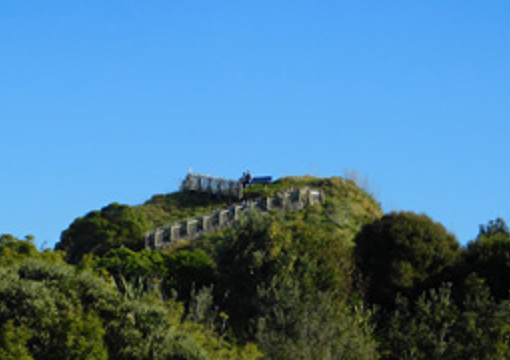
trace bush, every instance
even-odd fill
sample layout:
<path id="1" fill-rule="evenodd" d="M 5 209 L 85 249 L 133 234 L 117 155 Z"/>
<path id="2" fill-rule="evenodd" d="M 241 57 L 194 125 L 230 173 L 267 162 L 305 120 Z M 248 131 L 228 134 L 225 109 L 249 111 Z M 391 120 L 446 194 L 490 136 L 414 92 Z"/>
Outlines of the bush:
<path id="1" fill-rule="evenodd" d="M 499 300 L 508 298 L 510 287 L 510 232 L 503 219 L 498 218 L 494 221 L 490 221 L 488 225 L 480 227 L 480 231 L 476 239 L 468 244 L 465 259 L 466 268 L 467 272 L 474 272 L 485 279 L 491 290 L 492 295 Z"/>
<path id="2" fill-rule="evenodd" d="M 66 260 L 73 264 L 78 263 L 85 254 L 92 253 L 99 255 L 104 254 L 113 248 L 124 246 L 136 251 L 143 249 L 143 237 L 149 226 L 146 217 L 128 206 L 114 203 L 98 211 L 94 211 L 89 213 L 84 217 L 77 218 L 70 226 L 69 228 L 62 233 L 60 242 L 56 244 L 56 249 L 65 251 L 66 255 Z"/>
<path id="3" fill-rule="evenodd" d="M 407 296 L 416 297 L 426 288 L 433 286 L 441 282 L 446 270 L 455 264 L 460 254 L 458 243 L 453 235 L 447 232 L 441 224 L 432 221 L 429 217 L 408 212 L 396 212 L 387 215 L 364 227 L 355 240 L 356 244 L 355 255 L 358 267 L 367 284 L 367 296 L 369 301 L 390 308 L 394 302 L 396 294 L 400 292 Z"/>

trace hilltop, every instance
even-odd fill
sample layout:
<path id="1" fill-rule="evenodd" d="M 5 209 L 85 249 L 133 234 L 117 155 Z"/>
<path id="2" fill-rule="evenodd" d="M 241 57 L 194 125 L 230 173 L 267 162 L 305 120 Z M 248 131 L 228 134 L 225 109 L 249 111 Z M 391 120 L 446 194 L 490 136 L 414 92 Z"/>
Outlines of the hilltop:
<path id="1" fill-rule="evenodd" d="M 355 317 L 365 318 L 364 313 L 351 314 L 347 302 L 351 296 L 354 238 L 361 228 L 382 216 L 381 208 L 374 198 L 351 181 L 339 177 L 319 178 L 305 176 L 301 177 L 285 177 L 274 182 L 246 187 L 242 199 L 197 192 L 181 191 L 173 193 L 156 195 L 141 205 L 129 206 L 115 203 L 76 219 L 62 235 L 61 241 L 55 248 L 65 251 L 67 261 L 107 272 L 123 292 L 134 286 L 133 281 L 145 291 L 157 286 L 164 298 L 172 297 L 183 303 L 190 316 L 200 323 L 204 321 L 228 331 L 228 339 L 245 344 L 256 341 L 266 353 L 279 352 L 278 337 L 284 342 L 287 335 L 278 328 L 289 325 L 297 331 L 304 326 L 323 339 L 312 351 L 304 343 L 285 348 L 293 353 L 292 358 L 306 350 L 314 358 L 323 358 L 334 341 L 339 354 L 346 353 L 344 347 L 352 340 L 336 338 L 335 332 L 356 334 L 360 349 L 348 351 L 354 353 L 373 352 L 375 344 L 369 336 L 370 330 L 360 323 L 356 323 Z M 236 222 L 191 241 L 178 241 L 160 250 L 145 249 L 143 238 L 150 230 L 223 209 L 237 203 L 275 196 L 289 189 L 311 189 L 320 193 L 321 202 L 295 210 L 248 211 Z M 275 318 L 268 306 L 288 313 L 289 319 Z M 327 336 L 319 335 L 323 326 L 330 326 L 332 333 Z M 317 317 L 313 324 L 307 322 L 305 315 Z M 346 322 L 351 324 L 348 329 L 337 327 Z M 328 318 L 326 323 L 315 322 L 322 317 Z"/>
<path id="2" fill-rule="evenodd" d="M 295 188 L 310 187 L 322 190 L 325 195 L 325 203 L 323 208 L 331 214 L 336 221 L 343 222 L 350 215 L 355 222 L 354 226 L 358 226 L 365 220 L 381 216 L 382 212 L 378 203 L 368 194 L 357 186 L 354 182 L 340 177 L 324 178 L 317 178 L 309 176 L 301 177 L 284 177 L 270 184 L 258 184 L 245 189 L 245 197 L 249 199 L 275 195 L 278 191 Z M 168 225 L 175 221 L 190 217 L 202 215 L 218 208 L 223 208 L 234 202 L 224 198 L 201 193 L 175 192 L 170 194 L 160 195 L 155 195 L 142 205 L 135 206 L 136 210 L 146 216 L 152 227 Z"/>
<path id="3" fill-rule="evenodd" d="M 76 263 L 85 254 L 91 252 L 102 254 L 115 247 L 126 246 L 134 250 L 143 249 L 143 236 L 146 231 L 157 227 L 168 226 L 175 222 L 209 213 L 216 209 L 222 209 L 236 202 L 235 199 L 203 193 L 177 191 L 173 193 L 155 195 L 143 204 L 133 207 L 114 203 L 98 211 L 93 211 L 83 217 L 77 218 L 73 224 L 64 232 L 61 241 L 55 247 L 66 251 L 69 260 Z M 273 196 L 280 191 L 288 189 L 308 187 L 320 190 L 324 195 L 324 203 L 305 210 L 301 214 L 313 214 L 325 225 L 335 224 L 334 229 L 346 241 L 351 241 L 363 225 L 383 215 L 381 209 L 374 198 L 360 188 L 352 181 L 338 177 L 326 178 L 305 177 L 285 177 L 269 184 L 260 184 L 247 187 L 244 192 L 244 199 Z"/>
<path id="4" fill-rule="evenodd" d="M 510 359 L 508 324 L 510 320 L 509 273 L 510 230 L 500 217 L 481 227 L 478 237 L 463 250 L 448 229 L 423 214 L 402 211 L 384 214 L 375 199 L 352 181 L 341 178 L 288 177 L 241 188 L 239 182 L 193 174 L 179 192 L 156 195 L 141 205 L 131 206 L 113 203 L 78 218 L 64 231 L 56 250 L 39 252 L 30 237 L 22 241 L 9 235 L 0 235 L 0 358 L 47 359 L 59 358 L 94 359 L 351 359 L 460 359 Z"/>

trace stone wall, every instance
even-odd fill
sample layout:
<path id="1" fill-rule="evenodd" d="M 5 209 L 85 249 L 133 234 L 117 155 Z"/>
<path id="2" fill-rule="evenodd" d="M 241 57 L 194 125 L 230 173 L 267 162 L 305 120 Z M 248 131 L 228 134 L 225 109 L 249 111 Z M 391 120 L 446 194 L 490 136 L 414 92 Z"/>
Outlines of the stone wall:
<path id="1" fill-rule="evenodd" d="M 236 199 L 242 199 L 243 195 L 243 188 L 242 183 L 238 181 L 205 175 L 188 173 L 181 186 L 181 191 L 191 191 L 208 193 L 219 196 L 230 197 Z"/>
<path id="2" fill-rule="evenodd" d="M 280 210 L 281 211 L 297 211 L 309 205 L 313 205 L 323 201 L 321 192 L 308 188 L 299 188 L 280 192 L 275 197 L 267 197 L 244 201 L 233 204 L 226 208 L 217 210 L 208 214 L 193 218 L 186 219 L 175 223 L 169 226 L 157 228 L 145 234 L 145 248 L 157 249 L 180 240 L 193 240 L 207 233 L 213 232 L 225 227 L 230 226 L 240 219 L 241 215 L 248 210 L 253 209 L 258 209 L 262 211 Z"/>

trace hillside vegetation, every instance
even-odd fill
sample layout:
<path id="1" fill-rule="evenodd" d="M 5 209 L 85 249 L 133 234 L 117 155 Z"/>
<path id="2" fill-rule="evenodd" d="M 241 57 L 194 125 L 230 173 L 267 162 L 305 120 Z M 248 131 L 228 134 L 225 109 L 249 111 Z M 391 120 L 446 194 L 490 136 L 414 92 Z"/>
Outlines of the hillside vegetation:
<path id="1" fill-rule="evenodd" d="M 279 191 L 303 187 L 309 187 L 320 190 L 325 194 L 325 210 L 334 215 L 337 221 L 342 222 L 348 217 L 356 220 L 357 227 L 369 218 L 381 217 L 381 209 L 374 199 L 360 189 L 351 181 L 338 177 L 323 179 L 307 176 L 305 177 L 288 177 L 280 179 L 271 184 L 260 184 L 246 188 L 244 192 L 247 199 L 260 197 L 273 196 Z M 145 215 L 153 227 L 167 225 L 175 221 L 190 217 L 201 215 L 210 212 L 214 209 L 224 207 L 230 204 L 229 200 L 224 198 L 206 194 L 185 192 L 177 192 L 172 194 L 156 195 L 142 205 L 135 207 L 135 210 Z"/>
<path id="2" fill-rule="evenodd" d="M 256 185 L 246 189 L 245 198 L 273 196 L 279 191 L 307 186 L 322 191 L 324 202 L 295 211 L 249 211 L 235 224 L 191 241 L 180 241 L 158 250 L 143 249 L 143 236 L 148 230 L 228 206 L 232 201 L 206 194 L 179 192 L 155 196 L 139 206 L 111 204 L 78 218 L 64 231 L 55 251 L 37 251 L 31 238 L 21 240 L 5 234 L 0 237 L 0 359 L 388 359 L 510 359 L 510 333 L 507 325 L 510 320 L 509 282 L 503 280 L 509 272 L 510 233 L 502 218 L 489 222 L 467 248 L 462 248 L 448 230 L 425 215 L 406 212 L 383 213 L 374 198 L 351 181 L 341 178 L 287 177 L 267 185 Z"/>

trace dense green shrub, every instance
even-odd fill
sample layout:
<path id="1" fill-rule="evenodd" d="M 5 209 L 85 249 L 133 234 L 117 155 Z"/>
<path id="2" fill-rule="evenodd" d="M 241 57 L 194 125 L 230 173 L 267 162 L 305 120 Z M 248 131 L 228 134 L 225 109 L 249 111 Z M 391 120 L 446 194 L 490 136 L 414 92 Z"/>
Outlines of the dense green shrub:
<path id="1" fill-rule="evenodd" d="M 510 332 L 508 325 L 510 318 L 510 304 L 506 302 L 500 303 L 494 302 L 490 295 L 488 288 L 481 282 L 471 278 L 471 285 L 464 287 L 465 291 L 460 302 L 455 302 L 452 293 L 451 284 L 444 284 L 440 287 L 427 290 L 415 301 L 410 301 L 401 295 L 397 296 L 396 307 L 387 322 L 383 327 L 384 338 L 381 344 L 381 353 L 385 359 L 477 359 L 481 360 L 506 359 L 510 358 Z"/>
<path id="2" fill-rule="evenodd" d="M 260 353 L 255 345 L 235 346 L 220 337 L 211 329 L 185 320 L 184 308 L 182 304 L 171 299 L 164 301 L 158 292 L 150 292 L 143 288 L 129 296 L 118 291 L 113 281 L 77 267 L 53 261 L 53 257 L 35 252 L 31 256 L 21 257 L 32 245 L 23 243 L 15 244 L 16 239 L 9 237 L 7 243 L 11 252 L 9 258 L 18 260 L 0 264 L 0 355 L 2 359 L 123 359 L 234 359 L 238 358 L 259 359 Z M 124 251 L 113 251 L 105 261 L 123 259 L 127 261 L 124 270 L 129 275 L 145 268 L 132 260 L 144 259 L 150 263 L 155 259 L 148 253 L 138 259 L 134 254 Z M 154 261 L 151 266 L 157 266 L 158 262 Z"/>
<path id="3" fill-rule="evenodd" d="M 105 255 L 94 258 L 91 265 L 98 272 L 108 274 L 112 276 L 119 290 L 124 294 L 128 293 L 135 286 L 142 291 L 152 291 L 156 289 L 161 280 L 167 274 L 167 269 L 165 266 L 163 257 L 159 251 L 144 250 L 137 252 L 131 250 L 127 248 L 119 248 L 108 251 Z"/>
<path id="4" fill-rule="evenodd" d="M 124 246 L 134 250 L 140 250 L 144 247 L 143 240 L 143 235 L 149 228 L 149 224 L 145 216 L 126 205 L 120 205 L 116 203 L 112 203 L 99 211 L 93 211 L 89 213 L 84 217 L 77 218 L 62 234 L 60 242 L 56 244 L 56 249 L 65 251 L 66 255 L 66 260 L 72 263 L 78 263 L 85 254 L 90 253 L 101 255 L 109 251 L 110 249 Z"/>
<path id="5" fill-rule="evenodd" d="M 236 335 L 241 339 L 256 340 L 269 358 L 284 359 L 375 358 L 375 349 L 367 314 L 354 312 L 348 303 L 350 295 L 351 250 L 350 243 L 326 226 L 320 228 L 311 223 L 304 223 L 300 218 L 256 215 L 252 215 L 226 234 L 218 256 L 218 294 L 223 297 L 220 303 L 225 312 L 230 315 L 230 322 Z"/>
<path id="6" fill-rule="evenodd" d="M 499 299 L 508 299 L 510 288 L 510 232 L 503 219 L 499 218 L 494 221 L 490 221 L 488 225 L 480 227 L 480 231 L 476 239 L 468 244 L 465 256 L 466 272 L 474 272 L 487 281 L 487 284 L 490 288 L 493 296 Z"/>
<path id="7" fill-rule="evenodd" d="M 165 256 L 165 263 L 167 270 L 167 276 L 164 282 L 165 293 L 169 296 L 172 292 L 176 292 L 178 299 L 188 303 L 190 299 L 190 295 L 194 292 L 198 291 L 215 283 L 215 265 L 213 260 L 204 250 L 198 249 L 183 249 L 166 255 Z"/>
<path id="8" fill-rule="evenodd" d="M 454 265 L 460 256 L 459 245 L 454 236 L 448 232 L 441 224 L 432 221 L 429 217 L 408 212 L 393 212 L 364 227 L 355 239 L 356 244 L 355 253 L 358 267 L 367 282 L 367 297 L 370 302 L 382 305 L 386 307 L 391 307 L 395 300 L 396 294 L 400 292 L 407 296 L 416 297 L 426 288 L 435 286 L 441 282 L 446 271 Z"/>

